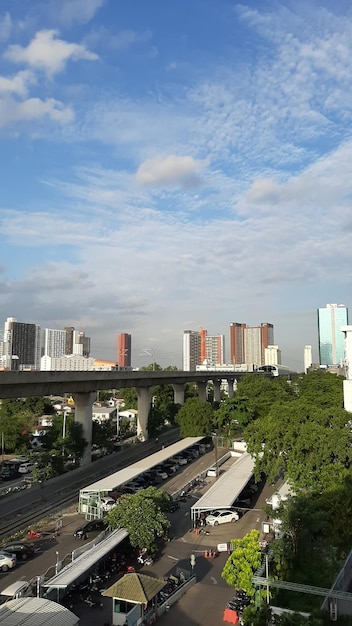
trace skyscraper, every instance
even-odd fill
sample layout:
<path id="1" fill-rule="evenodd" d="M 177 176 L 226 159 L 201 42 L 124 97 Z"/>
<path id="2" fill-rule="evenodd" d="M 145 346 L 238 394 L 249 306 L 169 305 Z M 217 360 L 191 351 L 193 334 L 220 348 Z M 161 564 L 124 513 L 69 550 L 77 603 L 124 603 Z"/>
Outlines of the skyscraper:
<path id="1" fill-rule="evenodd" d="M 280 365 L 281 363 L 281 350 L 280 350 L 278 345 L 269 345 L 265 348 L 264 353 L 264 364 L 267 365 Z"/>
<path id="2" fill-rule="evenodd" d="M 196 366 L 200 364 L 201 350 L 201 333 L 197 331 L 187 330 L 183 332 L 183 371 L 196 371 Z"/>
<path id="3" fill-rule="evenodd" d="M 244 344 L 244 331 L 246 327 L 246 324 L 234 322 L 230 324 L 230 362 L 234 364 L 241 364 L 245 363 Z"/>
<path id="4" fill-rule="evenodd" d="M 131 367 L 131 334 L 124 333 L 120 333 L 117 337 L 116 352 L 116 364 L 120 367 Z"/>
<path id="5" fill-rule="evenodd" d="M 44 356 L 59 358 L 65 355 L 66 339 L 66 330 L 50 329 L 46 328 L 44 332 Z"/>
<path id="6" fill-rule="evenodd" d="M 320 365 L 332 366 L 333 365 L 340 365 L 344 359 L 344 335 L 340 327 L 348 325 L 348 308 L 341 304 L 327 304 L 325 308 L 319 308 L 317 312 L 318 316 L 319 353 Z"/>
<path id="7" fill-rule="evenodd" d="M 6 356 L 6 367 L 11 370 L 40 370 L 40 345 L 40 327 L 36 324 L 17 322 L 16 318 L 7 318 L 4 331 L 4 340 Z"/>
<path id="8" fill-rule="evenodd" d="M 224 354 L 225 350 L 224 335 L 219 335 L 215 336 L 206 336 L 206 360 L 209 365 L 219 365 L 224 364 Z M 204 358 L 201 363 L 201 365 L 204 361 Z"/>
<path id="9" fill-rule="evenodd" d="M 310 345 L 306 345 L 304 349 L 304 370 L 306 374 L 308 369 L 312 364 L 312 346 Z"/>
<path id="10" fill-rule="evenodd" d="M 230 358 L 232 363 L 237 364 L 246 364 L 248 369 L 251 370 L 255 367 L 258 367 L 265 364 L 265 349 L 274 344 L 274 332 L 273 325 L 269 323 L 263 323 L 259 326 L 249 327 L 245 324 L 239 323 L 230 323 Z"/>

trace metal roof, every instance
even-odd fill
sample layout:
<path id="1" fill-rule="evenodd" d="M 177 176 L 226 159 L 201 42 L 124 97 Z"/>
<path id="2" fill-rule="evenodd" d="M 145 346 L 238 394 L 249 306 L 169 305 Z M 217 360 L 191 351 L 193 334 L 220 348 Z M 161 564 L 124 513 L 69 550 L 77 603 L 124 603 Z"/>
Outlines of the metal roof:
<path id="1" fill-rule="evenodd" d="M 60 589 L 64 589 L 72 584 L 90 570 L 99 560 L 103 558 L 129 535 L 125 529 L 113 530 L 103 541 L 92 547 L 92 549 L 80 555 L 73 561 L 67 565 L 56 575 L 44 583 L 42 587 Z"/>
<path id="2" fill-rule="evenodd" d="M 253 474 L 254 462 L 250 454 L 245 452 L 238 459 L 212 486 L 191 508 L 191 516 L 194 517 L 194 513 L 204 510 L 214 510 L 220 508 L 226 508 L 231 507 Z"/>
<path id="3" fill-rule="evenodd" d="M 188 437 L 168 446 L 157 452 L 105 478 L 103 478 L 92 484 L 80 490 L 80 496 L 94 492 L 107 492 L 113 490 L 131 480 L 142 473 L 161 463 L 180 452 L 195 444 L 200 442 L 205 437 Z"/>
<path id="4" fill-rule="evenodd" d="M 0 623 L 4 626 L 74 626 L 79 623 L 79 618 L 68 609 L 57 603 L 43 598 L 22 598 L 11 600 L 7 602 L 0 607 Z"/>
<path id="5" fill-rule="evenodd" d="M 106 590 L 101 593 L 105 596 L 127 601 L 142 604 L 146 604 L 159 593 L 165 585 L 165 580 L 163 580 L 146 575 L 137 573 L 128 573 Z"/>

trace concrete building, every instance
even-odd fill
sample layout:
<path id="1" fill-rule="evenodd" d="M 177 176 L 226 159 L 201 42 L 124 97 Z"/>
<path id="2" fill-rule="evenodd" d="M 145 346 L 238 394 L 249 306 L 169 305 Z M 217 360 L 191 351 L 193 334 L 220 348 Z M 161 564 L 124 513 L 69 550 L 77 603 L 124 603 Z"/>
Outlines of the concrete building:
<path id="1" fill-rule="evenodd" d="M 318 320 L 319 350 L 319 361 L 321 366 L 334 366 L 343 364 L 345 351 L 344 335 L 340 327 L 348 325 L 348 308 L 341 304 L 327 304 L 325 308 L 319 308 L 317 312 Z"/>
<path id="2" fill-rule="evenodd" d="M 265 350 L 269 345 L 274 345 L 274 334 L 273 325 L 268 323 L 263 323 L 259 326 L 249 327 L 246 324 L 234 322 L 230 324 L 230 361 L 233 363 L 246 365 L 249 372 L 258 367 L 265 365 Z"/>
<path id="3" fill-rule="evenodd" d="M 246 326 L 246 324 L 234 322 L 230 324 L 230 362 L 234 364 L 241 364 L 245 363 L 244 333 Z"/>
<path id="4" fill-rule="evenodd" d="M 40 333 L 40 327 L 35 324 L 18 322 L 16 318 L 10 317 L 5 321 L 4 332 L 4 339 L 2 343 L 2 363 L 4 368 L 10 370 L 25 371 L 36 370 L 40 369 L 41 340 Z"/>
<path id="5" fill-rule="evenodd" d="M 47 327 L 44 331 L 44 355 L 51 357 L 58 358 L 65 355 L 66 339 L 66 330 L 48 329 Z"/>
<path id="6" fill-rule="evenodd" d="M 74 327 L 65 327 L 64 332 L 66 333 L 65 348 L 65 354 L 68 355 L 73 355 L 71 354 L 86 356 L 84 357 L 89 357 L 90 353 L 90 337 L 87 337 L 83 331 L 76 331 Z"/>
<path id="7" fill-rule="evenodd" d="M 197 331 L 187 330 L 183 332 L 183 371 L 196 371 L 196 366 L 200 364 L 201 352 L 201 333 Z"/>
<path id="8" fill-rule="evenodd" d="M 94 365 L 95 359 L 91 357 L 86 357 L 76 354 L 68 355 L 56 358 L 44 355 L 41 359 L 41 365 L 40 369 L 43 371 L 94 371 L 95 369 Z"/>
<path id="9" fill-rule="evenodd" d="M 224 363 L 225 344 L 225 340 L 224 335 L 219 335 L 215 336 L 206 336 L 205 346 L 206 348 L 205 355 L 205 359 L 209 364 L 220 365 Z M 201 365 L 204 361 L 204 358 L 201 362 Z"/>
<path id="10" fill-rule="evenodd" d="M 264 350 L 264 365 L 281 365 L 281 351 L 278 346 L 279 345 L 268 345 Z"/>
<path id="11" fill-rule="evenodd" d="M 126 368 L 131 368 L 131 334 L 125 333 L 121 333 L 117 336 L 116 355 L 116 363 L 119 367 Z"/>
<path id="12" fill-rule="evenodd" d="M 312 365 L 312 346 L 310 345 L 306 345 L 304 349 L 304 371 L 306 374 L 308 370 Z"/>

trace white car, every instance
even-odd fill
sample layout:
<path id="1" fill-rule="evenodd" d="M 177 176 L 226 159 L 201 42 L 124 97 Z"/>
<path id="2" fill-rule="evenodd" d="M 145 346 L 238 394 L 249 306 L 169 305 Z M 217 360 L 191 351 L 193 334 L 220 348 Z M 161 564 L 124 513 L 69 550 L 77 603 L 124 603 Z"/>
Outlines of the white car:
<path id="1" fill-rule="evenodd" d="M 217 526 L 219 524 L 238 521 L 239 517 L 240 517 L 238 511 L 224 510 L 218 510 L 207 516 L 205 521 L 207 525 Z"/>
<path id="2" fill-rule="evenodd" d="M 116 504 L 116 502 L 113 498 L 109 497 L 102 497 L 100 500 L 100 504 L 103 511 L 106 512 L 110 511 Z"/>
<path id="3" fill-rule="evenodd" d="M 17 560 L 16 555 L 5 552 L 1 551 L 3 552 L 0 552 L 0 569 L 2 572 L 6 572 L 10 569 L 14 568 L 16 566 Z"/>
<path id="4" fill-rule="evenodd" d="M 25 462 L 21 464 L 18 469 L 19 473 L 24 474 L 26 474 L 32 472 L 35 466 L 34 463 L 30 462 Z"/>

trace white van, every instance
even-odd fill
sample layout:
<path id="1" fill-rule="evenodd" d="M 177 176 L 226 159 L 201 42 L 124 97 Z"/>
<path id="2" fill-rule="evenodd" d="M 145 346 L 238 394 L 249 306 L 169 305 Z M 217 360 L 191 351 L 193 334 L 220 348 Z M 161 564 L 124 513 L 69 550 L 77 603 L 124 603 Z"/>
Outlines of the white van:
<path id="1" fill-rule="evenodd" d="M 26 592 L 30 588 L 30 583 L 26 581 L 23 580 L 14 582 L 10 585 L 0 593 L 0 605 L 7 601 L 17 599 L 25 596 Z"/>

